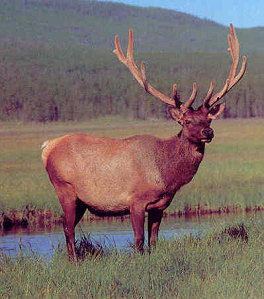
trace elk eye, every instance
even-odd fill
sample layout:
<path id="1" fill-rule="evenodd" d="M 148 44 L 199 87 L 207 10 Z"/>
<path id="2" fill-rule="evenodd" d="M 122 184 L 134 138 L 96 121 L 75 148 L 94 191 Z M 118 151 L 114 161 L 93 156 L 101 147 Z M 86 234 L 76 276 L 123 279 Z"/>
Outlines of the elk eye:
<path id="1" fill-rule="evenodd" d="M 185 120 L 185 124 L 188 125 L 192 124 L 191 123 L 191 121 L 189 120 Z"/>

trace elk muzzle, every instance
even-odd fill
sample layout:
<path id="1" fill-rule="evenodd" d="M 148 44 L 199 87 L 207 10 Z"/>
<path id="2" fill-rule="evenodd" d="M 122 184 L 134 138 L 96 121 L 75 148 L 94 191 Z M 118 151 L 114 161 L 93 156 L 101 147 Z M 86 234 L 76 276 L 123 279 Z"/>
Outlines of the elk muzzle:
<path id="1" fill-rule="evenodd" d="M 205 142 L 208 143 L 212 141 L 210 140 L 212 140 L 214 136 L 214 132 L 212 128 L 209 127 L 202 130 L 202 135 L 203 137 L 201 138 L 201 142 Z"/>

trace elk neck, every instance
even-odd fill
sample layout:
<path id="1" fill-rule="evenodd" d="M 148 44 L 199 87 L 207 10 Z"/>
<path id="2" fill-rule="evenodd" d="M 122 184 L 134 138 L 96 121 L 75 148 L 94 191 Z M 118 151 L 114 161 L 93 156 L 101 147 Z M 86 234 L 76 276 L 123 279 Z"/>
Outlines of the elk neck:
<path id="1" fill-rule="evenodd" d="M 203 143 L 198 144 L 191 142 L 184 134 L 182 130 L 178 135 L 166 140 L 163 140 L 161 146 L 162 150 L 161 152 L 159 164 L 160 172 L 165 183 L 167 187 L 171 192 L 175 192 L 182 186 L 190 182 L 193 177 L 197 171 L 201 161 L 202 161 L 204 154 L 205 144 Z"/>

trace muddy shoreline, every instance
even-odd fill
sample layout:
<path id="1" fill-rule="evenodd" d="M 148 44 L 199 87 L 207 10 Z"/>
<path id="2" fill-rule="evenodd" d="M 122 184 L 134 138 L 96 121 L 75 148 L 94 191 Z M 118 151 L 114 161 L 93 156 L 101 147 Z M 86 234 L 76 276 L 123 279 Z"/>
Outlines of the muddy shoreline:
<path id="1" fill-rule="evenodd" d="M 31 209 L 27 207 L 22 211 L 10 210 L 2 212 L 0 216 L 0 229 L 4 231 L 11 229 L 15 227 L 47 227 L 51 226 L 63 224 L 63 215 L 55 210 L 55 212 L 50 209 Z M 180 210 L 173 212 L 164 212 L 164 217 L 197 217 L 205 215 L 218 214 L 218 215 L 223 214 L 236 213 L 234 214 L 242 213 L 246 213 L 264 211 L 264 207 L 260 206 L 249 207 L 249 206 L 243 209 L 239 206 L 227 206 L 216 208 L 208 208 L 200 206 L 196 207 L 185 206 L 184 210 Z M 81 222 L 98 220 L 103 219 L 107 219 L 110 221 L 116 219 L 123 220 L 129 218 L 129 215 L 125 216 L 113 216 L 101 217 L 88 213 L 82 218 Z"/>

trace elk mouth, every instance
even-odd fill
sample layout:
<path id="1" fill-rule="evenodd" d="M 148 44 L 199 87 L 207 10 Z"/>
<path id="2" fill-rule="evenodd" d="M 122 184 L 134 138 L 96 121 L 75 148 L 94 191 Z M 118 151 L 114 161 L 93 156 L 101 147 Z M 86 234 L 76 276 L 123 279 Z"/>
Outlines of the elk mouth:
<path id="1" fill-rule="evenodd" d="M 212 138 L 202 138 L 201 141 L 203 143 L 210 143 L 212 140 Z"/>

